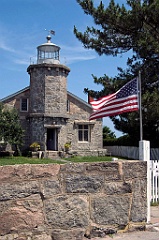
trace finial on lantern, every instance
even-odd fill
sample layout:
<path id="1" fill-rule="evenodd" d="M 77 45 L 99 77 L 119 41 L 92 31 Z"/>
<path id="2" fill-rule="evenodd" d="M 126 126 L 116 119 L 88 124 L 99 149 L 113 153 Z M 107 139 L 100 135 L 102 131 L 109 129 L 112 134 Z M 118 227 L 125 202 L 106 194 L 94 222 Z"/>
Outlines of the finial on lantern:
<path id="1" fill-rule="evenodd" d="M 45 29 L 45 31 L 48 31 L 48 36 L 46 38 L 48 43 L 52 42 L 51 41 L 51 37 L 50 34 L 55 35 L 55 31 L 53 30 L 49 30 Z"/>

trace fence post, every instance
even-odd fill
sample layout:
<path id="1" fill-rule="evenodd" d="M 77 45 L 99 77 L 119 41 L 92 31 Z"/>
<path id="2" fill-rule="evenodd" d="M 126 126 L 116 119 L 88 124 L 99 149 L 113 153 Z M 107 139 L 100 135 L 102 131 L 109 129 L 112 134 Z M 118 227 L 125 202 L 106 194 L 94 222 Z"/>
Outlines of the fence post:
<path id="1" fill-rule="evenodd" d="M 141 140 L 143 141 L 139 141 L 139 160 L 147 161 L 147 222 L 151 221 L 150 220 L 150 211 L 151 195 L 151 179 L 150 162 L 150 143 L 149 141 Z"/>

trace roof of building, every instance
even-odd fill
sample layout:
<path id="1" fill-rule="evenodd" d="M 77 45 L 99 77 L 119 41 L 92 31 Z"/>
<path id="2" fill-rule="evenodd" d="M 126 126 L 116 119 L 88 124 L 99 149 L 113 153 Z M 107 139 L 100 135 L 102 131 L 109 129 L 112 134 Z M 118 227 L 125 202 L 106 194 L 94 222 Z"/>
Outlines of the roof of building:
<path id="1" fill-rule="evenodd" d="M 15 97 L 20 94 L 21 94 L 26 91 L 30 89 L 30 86 L 28 86 L 16 92 L 1 99 L 0 98 L 0 102 L 5 102 L 5 101 Z M 70 96 L 83 104 L 85 104 L 87 107 L 92 108 L 92 106 L 88 103 L 82 99 L 72 93 L 68 91 L 67 90 L 67 94 Z"/>
<path id="2" fill-rule="evenodd" d="M 28 87 L 26 87 L 16 92 L 1 99 L 0 98 L 0 102 L 3 102 L 11 98 L 13 98 L 18 95 L 30 89 L 29 85 Z"/>
<path id="3" fill-rule="evenodd" d="M 88 107 L 92 108 L 92 106 L 88 103 L 82 99 L 68 91 L 67 92 L 68 96 L 69 95 L 78 101 L 88 106 Z"/>

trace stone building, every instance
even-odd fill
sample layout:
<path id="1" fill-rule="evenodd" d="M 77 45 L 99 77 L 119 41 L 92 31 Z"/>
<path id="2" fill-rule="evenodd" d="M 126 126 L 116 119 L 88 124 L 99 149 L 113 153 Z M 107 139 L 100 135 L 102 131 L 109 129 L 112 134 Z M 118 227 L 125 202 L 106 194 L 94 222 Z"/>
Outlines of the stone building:
<path id="1" fill-rule="evenodd" d="M 92 111 L 91 105 L 81 99 L 68 91 L 67 90 L 67 79 L 70 69 L 66 66 L 60 63 L 59 53 L 60 51 L 60 47 L 52 43 L 50 35 L 47 35 L 47 42 L 37 47 L 37 64 L 31 64 L 27 69 L 27 71 L 30 76 L 30 86 L 23 89 L 1 100 L 4 104 L 8 104 L 18 109 L 21 123 L 25 131 L 24 148 L 28 148 L 30 144 L 36 141 L 40 144 L 40 148 L 47 157 L 56 157 L 64 148 L 65 143 L 71 143 L 70 151 L 75 152 L 80 155 L 96 155 L 103 151 L 102 126 L 102 120 L 100 119 L 93 121 L 89 121 L 89 117 Z"/>

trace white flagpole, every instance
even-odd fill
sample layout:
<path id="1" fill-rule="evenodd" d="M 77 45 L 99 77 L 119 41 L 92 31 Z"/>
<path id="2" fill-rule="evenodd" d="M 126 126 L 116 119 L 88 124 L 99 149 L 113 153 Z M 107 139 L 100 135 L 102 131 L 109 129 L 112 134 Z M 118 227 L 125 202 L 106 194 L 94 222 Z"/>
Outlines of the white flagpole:
<path id="1" fill-rule="evenodd" d="M 150 142 L 148 141 L 143 140 L 143 134 L 142 117 L 142 112 L 141 95 L 141 71 L 139 71 L 138 81 L 139 91 L 139 108 L 140 126 L 140 133 L 139 150 L 139 160 L 147 161 L 147 222 L 150 222 L 150 211 L 151 193 L 151 180 L 150 163 Z"/>
<path id="2" fill-rule="evenodd" d="M 143 139 L 143 133 L 142 118 L 142 110 L 141 95 L 141 71 L 139 71 L 138 81 L 139 91 L 139 111 L 140 125 L 140 141 L 144 140 Z"/>

